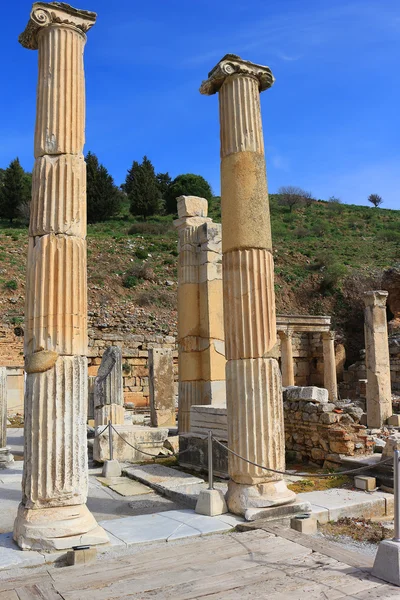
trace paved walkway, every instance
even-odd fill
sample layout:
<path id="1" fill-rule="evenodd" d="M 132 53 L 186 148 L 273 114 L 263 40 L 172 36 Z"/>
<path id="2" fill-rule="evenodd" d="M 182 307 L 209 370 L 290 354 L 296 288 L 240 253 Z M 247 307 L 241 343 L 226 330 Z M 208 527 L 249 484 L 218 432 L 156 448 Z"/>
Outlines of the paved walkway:
<path id="1" fill-rule="evenodd" d="M 340 600 L 344 599 L 365 600 L 400 598 L 400 589 L 373 578 L 368 571 L 368 558 L 347 551 L 343 556 L 342 551 L 325 543 L 326 552 L 321 552 L 317 542 L 316 552 L 311 546 L 314 542 L 307 536 L 290 531 L 290 539 L 264 530 L 240 533 L 231 533 L 164 544 L 138 549 L 135 554 L 80 567 L 47 568 L 37 575 L 26 573 L 23 578 L 0 581 L 0 600 L 130 600 L 169 600 L 207 599 L 244 600 L 248 599 L 289 600 Z"/>

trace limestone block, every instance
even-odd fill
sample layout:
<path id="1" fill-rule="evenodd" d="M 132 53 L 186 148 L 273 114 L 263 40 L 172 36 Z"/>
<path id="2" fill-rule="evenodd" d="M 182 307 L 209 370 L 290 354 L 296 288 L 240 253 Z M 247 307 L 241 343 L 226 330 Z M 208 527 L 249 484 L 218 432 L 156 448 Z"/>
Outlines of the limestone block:
<path id="1" fill-rule="evenodd" d="M 121 425 L 125 423 L 125 410 L 122 405 L 111 403 L 113 404 L 106 404 L 100 407 L 95 407 L 95 427 L 104 426 L 111 420 L 112 424 Z"/>
<path id="2" fill-rule="evenodd" d="M 181 382 L 188 381 L 196 381 L 202 380 L 202 373 L 201 352 L 180 352 L 178 361 L 179 367 L 179 378 Z"/>
<path id="3" fill-rule="evenodd" d="M 85 89 L 83 65 L 83 51 L 86 39 L 78 30 L 60 25 L 54 25 L 46 29 L 46 35 L 38 36 L 39 54 L 39 73 L 37 95 L 37 103 L 38 109 L 36 117 L 35 140 L 35 158 L 48 154 L 52 155 L 67 154 L 81 154 L 85 141 Z"/>
<path id="4" fill-rule="evenodd" d="M 379 544 L 372 571 L 372 575 L 377 578 L 398 586 L 400 586 L 400 545 L 397 541 L 391 540 L 384 540 Z"/>
<path id="5" fill-rule="evenodd" d="M 179 406 L 178 415 L 178 427 L 179 433 L 186 433 L 190 431 L 190 409 L 192 405 L 205 404 L 203 401 L 203 388 L 204 382 L 196 380 L 198 381 L 179 381 L 178 406 Z"/>
<path id="6" fill-rule="evenodd" d="M 213 489 L 212 490 L 208 489 L 209 490 L 202 490 L 199 495 L 196 506 L 195 511 L 196 513 L 209 516 L 215 516 L 223 514 L 228 512 L 228 511 L 223 492 L 221 490 Z"/>
<path id="7" fill-rule="evenodd" d="M 391 426 L 400 427 L 400 416 L 399 414 L 395 414 L 391 416 L 390 416 L 387 422 L 387 424 Z"/>
<path id="8" fill-rule="evenodd" d="M 32 177 L 32 196 L 29 235 L 33 237 L 51 233 L 73 235 L 85 240 L 86 234 L 86 166 L 83 156 L 68 156 L 64 155 L 54 156 L 47 155 L 36 159 Z"/>
<path id="9" fill-rule="evenodd" d="M 95 562 L 97 557 L 97 549 L 94 547 L 87 547 L 87 548 L 75 550 L 68 551 L 66 557 L 66 561 L 68 566 L 80 565 L 91 564 Z"/>
<path id="10" fill-rule="evenodd" d="M 201 352 L 201 378 L 205 381 L 225 380 L 225 372 L 226 364 L 224 343 L 218 340 L 208 339 L 209 347 Z"/>
<path id="11" fill-rule="evenodd" d="M 263 466 L 271 467 L 280 470 L 284 470 L 284 446 L 283 413 L 281 378 L 278 364 L 275 359 L 247 359 L 227 362 L 227 379 L 233 383 L 230 392 L 227 396 L 228 420 L 228 433 L 229 447 L 240 455 Z M 230 477 L 239 484 L 256 484 L 271 480 L 281 479 L 281 476 L 268 473 L 264 470 L 250 464 L 230 454 L 229 459 L 229 469 Z"/>
<path id="12" fill-rule="evenodd" d="M 185 283 L 178 286 L 178 309 L 179 313 L 178 328 L 178 341 L 189 336 L 198 336 L 200 332 L 199 303 L 199 287 L 197 283 Z"/>
<path id="13" fill-rule="evenodd" d="M 262 358 L 277 342 L 273 266 L 272 254 L 268 250 L 254 248 L 247 250 L 237 250 L 226 253 L 223 257 L 224 283 L 224 311 L 226 360 L 235 360 L 241 358 Z"/>
<path id="14" fill-rule="evenodd" d="M 157 456 L 163 449 L 164 443 L 168 436 L 168 428 L 161 428 L 147 427 L 139 425 L 119 425 L 115 427 L 118 433 L 113 432 L 113 451 L 114 459 L 120 462 L 142 462 L 151 459 L 148 455 Z M 94 439 L 93 456 L 95 461 L 102 462 L 109 459 L 109 439 L 108 430 Z M 146 454 L 143 453 L 139 450 L 143 450 Z"/>
<path id="15" fill-rule="evenodd" d="M 310 401 L 316 403 L 328 403 L 328 392 L 326 389 L 313 386 L 306 386 L 300 387 L 295 386 L 291 387 L 287 387 L 284 391 L 284 401 Z"/>
<path id="16" fill-rule="evenodd" d="M 86 417 L 87 413 L 87 358 L 78 356 L 59 357 L 54 367 L 43 373 L 28 374 L 26 380 L 26 397 L 29 401 L 29 409 L 25 413 L 25 456 L 29 456 L 30 460 L 25 462 L 23 482 L 23 502 L 27 508 L 44 508 L 80 504 L 86 501 L 87 483 Z"/>
<path id="17" fill-rule="evenodd" d="M 150 395 L 150 402 L 151 424 L 155 427 L 175 427 L 176 423 L 175 404 L 174 375 L 172 351 L 168 349 L 149 349 Z"/>
<path id="18" fill-rule="evenodd" d="M 395 433 L 397 434 L 392 435 L 387 438 L 386 444 L 382 452 L 381 460 L 383 461 L 384 460 L 390 457 L 394 457 L 394 450 L 400 450 L 400 433 Z"/>
<path id="19" fill-rule="evenodd" d="M 52 234 L 30 239 L 28 247 L 27 281 L 26 288 L 26 309 L 25 354 L 29 355 L 40 349 L 54 351 L 62 355 L 85 355 L 87 348 L 87 298 L 86 275 L 86 241 L 67 235 L 57 236 Z"/>
<path id="20" fill-rule="evenodd" d="M 354 483 L 356 488 L 359 489 L 370 492 L 375 491 L 377 486 L 376 485 L 376 478 L 374 477 L 362 476 L 358 475 L 354 477 Z"/>
<path id="21" fill-rule="evenodd" d="M 193 196 L 181 196 L 177 198 L 177 205 L 178 215 L 179 219 L 187 217 L 207 217 L 208 211 L 208 201 L 204 198 Z"/>
<path id="22" fill-rule="evenodd" d="M 122 473 L 121 467 L 118 461 L 114 459 L 112 460 L 106 460 L 103 465 L 102 473 L 102 477 L 108 478 L 115 477 L 120 477 Z"/>
<path id="23" fill-rule="evenodd" d="M 223 340 L 225 336 L 224 327 L 223 300 L 223 295 L 222 280 L 215 279 L 211 281 L 209 280 L 199 284 L 199 336 L 206 338 L 213 338 Z"/>
<path id="24" fill-rule="evenodd" d="M 305 515 L 299 515 L 291 518 L 290 523 L 290 527 L 296 531 L 305 534 L 315 534 L 317 531 L 317 519 L 307 514 Z"/>

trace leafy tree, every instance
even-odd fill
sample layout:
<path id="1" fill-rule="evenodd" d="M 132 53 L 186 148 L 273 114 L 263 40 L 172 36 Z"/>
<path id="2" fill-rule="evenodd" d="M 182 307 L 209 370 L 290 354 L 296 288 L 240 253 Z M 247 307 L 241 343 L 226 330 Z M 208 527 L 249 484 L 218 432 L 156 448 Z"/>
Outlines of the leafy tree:
<path id="1" fill-rule="evenodd" d="M 29 225 L 30 217 L 31 200 L 32 178 L 32 174 L 28 172 L 24 172 L 24 191 L 23 198 L 21 202 L 18 207 L 18 215 L 21 220 L 27 225 Z"/>
<path id="2" fill-rule="evenodd" d="M 158 173 L 156 177 L 161 194 L 162 198 L 165 199 L 169 187 L 172 181 L 172 180 L 168 172 L 164 173 Z"/>
<path id="3" fill-rule="evenodd" d="M 131 168 L 128 172 L 124 186 L 126 192 L 130 201 L 130 211 L 132 215 L 141 216 L 144 220 L 148 217 L 162 212 L 163 208 L 163 201 L 158 181 L 154 171 L 154 167 L 148 158 L 144 156 L 141 164 L 134 160 Z"/>
<path id="4" fill-rule="evenodd" d="M 204 198 L 211 202 L 212 198 L 212 190 L 210 185 L 202 176 L 194 174 L 183 174 L 176 177 L 168 187 L 166 198 L 166 212 L 169 214 L 175 214 L 177 211 L 177 204 L 176 199 L 182 195 L 203 197 Z"/>
<path id="5" fill-rule="evenodd" d="M 278 189 L 278 203 L 282 206 L 288 206 L 290 213 L 296 207 L 304 206 L 304 205 L 308 206 L 315 200 L 310 192 L 306 191 L 299 187 L 295 186 L 283 186 Z"/>
<path id="6" fill-rule="evenodd" d="M 0 216 L 9 219 L 10 223 L 19 216 L 19 209 L 22 203 L 29 202 L 31 193 L 29 183 L 29 179 L 21 165 L 18 158 L 12 161 L 7 169 L 3 172 L 0 190 Z"/>
<path id="7" fill-rule="evenodd" d="M 87 219 L 89 223 L 92 223 L 104 221 L 118 214 L 121 208 L 122 197 L 122 193 L 114 183 L 113 179 L 106 168 L 101 164 L 95 154 L 88 152 L 86 157 L 87 171 Z"/>
<path id="8" fill-rule="evenodd" d="M 368 201 L 375 207 L 379 207 L 383 202 L 383 201 L 382 197 L 377 194 L 372 194 L 368 197 Z"/>

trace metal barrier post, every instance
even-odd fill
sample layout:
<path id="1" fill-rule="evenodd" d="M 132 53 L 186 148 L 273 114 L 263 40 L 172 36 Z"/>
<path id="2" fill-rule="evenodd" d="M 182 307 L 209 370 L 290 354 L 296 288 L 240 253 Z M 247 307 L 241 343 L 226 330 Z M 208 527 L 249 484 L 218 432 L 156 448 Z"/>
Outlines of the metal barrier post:
<path id="1" fill-rule="evenodd" d="M 400 542 L 400 462 L 400 451 L 396 449 L 394 452 L 394 458 L 393 456 L 394 464 L 394 534 L 393 541 Z"/>
<path id="2" fill-rule="evenodd" d="M 109 433 L 109 448 L 110 460 L 113 460 L 113 449 L 112 430 L 112 423 L 110 419 L 109 419 L 108 423 Z"/>
<path id="3" fill-rule="evenodd" d="M 213 450 L 212 433 L 210 430 L 208 433 L 208 481 L 209 485 L 208 490 L 213 490 L 214 489 L 213 484 L 213 478 L 214 480 L 213 471 Z"/>

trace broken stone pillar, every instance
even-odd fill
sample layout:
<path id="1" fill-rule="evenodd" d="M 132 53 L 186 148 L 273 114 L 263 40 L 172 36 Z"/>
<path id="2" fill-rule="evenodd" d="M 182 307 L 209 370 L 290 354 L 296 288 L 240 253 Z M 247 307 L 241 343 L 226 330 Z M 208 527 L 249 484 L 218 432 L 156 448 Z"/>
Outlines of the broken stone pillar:
<path id="1" fill-rule="evenodd" d="M 24 47 L 39 51 L 39 67 L 35 140 L 35 162 L 33 174 L 27 269 L 25 320 L 25 369 L 27 374 L 25 400 L 25 456 L 22 487 L 23 495 L 14 527 L 14 538 L 21 548 L 48 551 L 65 549 L 76 545 L 104 543 L 108 541 L 106 533 L 98 525 L 86 505 L 88 483 L 86 430 L 88 383 L 87 354 L 86 202 L 86 172 L 83 154 L 85 114 L 85 95 L 83 53 L 86 40 L 85 32 L 95 24 L 96 13 L 78 10 L 59 2 L 36 2 L 33 6 L 29 23 L 19 40 Z"/>
<path id="2" fill-rule="evenodd" d="M 178 427 L 180 433 L 190 432 L 190 406 L 198 404 L 219 404 L 225 402 L 225 358 L 223 324 L 222 277 L 221 252 L 221 225 L 213 223 L 211 219 L 207 218 L 208 204 L 204 198 L 184 196 L 178 198 L 178 219 L 174 223 L 178 230 L 179 238 L 178 282 L 178 306 L 179 396 Z"/>
<path id="3" fill-rule="evenodd" d="M 13 462 L 13 456 L 7 448 L 7 372 L 5 367 L 0 367 L 0 468 L 4 467 Z"/>
<path id="4" fill-rule="evenodd" d="M 367 413 L 367 424 L 369 428 L 381 428 L 386 421 L 392 414 L 392 406 L 389 349 L 386 310 L 387 291 L 371 291 L 364 294 L 365 303 L 364 322 L 365 344 L 365 358 L 367 373 L 367 387 L 366 391 Z"/>
<path id="5" fill-rule="evenodd" d="M 151 425 L 154 427 L 176 427 L 175 397 L 174 382 L 173 358 L 171 349 L 158 349 L 150 349 L 148 358 L 149 364 L 149 383 L 150 399 Z"/>
<path id="6" fill-rule="evenodd" d="M 281 376 L 277 359 L 270 357 L 276 342 L 276 323 L 273 264 L 268 197 L 259 93 L 272 86 L 274 79 L 269 68 L 244 61 L 235 55 L 226 55 L 214 68 L 200 88 L 201 93 L 209 95 L 219 92 L 221 139 L 221 169 L 223 280 L 225 334 L 227 366 L 226 371 L 226 385 L 229 447 L 241 456 L 260 465 L 280 470 L 285 468 L 285 451 Z M 288 490 L 282 475 L 270 473 L 231 454 L 229 458 L 229 481 L 227 499 L 229 510 L 238 514 L 248 514 L 246 510 L 290 503 L 295 500 L 295 494 Z"/>
<path id="7" fill-rule="evenodd" d="M 95 426 L 106 425 L 110 419 L 113 424 L 124 424 L 125 413 L 123 405 L 123 386 L 122 363 L 122 351 L 120 347 L 116 346 L 112 346 L 107 348 L 103 354 L 101 363 L 95 380 L 94 391 Z"/>
<path id="8" fill-rule="evenodd" d="M 282 383 L 283 387 L 295 386 L 294 371 L 293 350 L 292 345 L 292 341 L 293 331 L 280 331 L 279 335 L 281 342 L 281 361 Z"/>
<path id="9" fill-rule="evenodd" d="M 335 336 L 334 331 L 322 332 L 323 350 L 324 378 L 324 386 L 328 391 L 330 402 L 336 402 L 338 398 L 337 387 L 336 361 L 334 344 Z"/>

